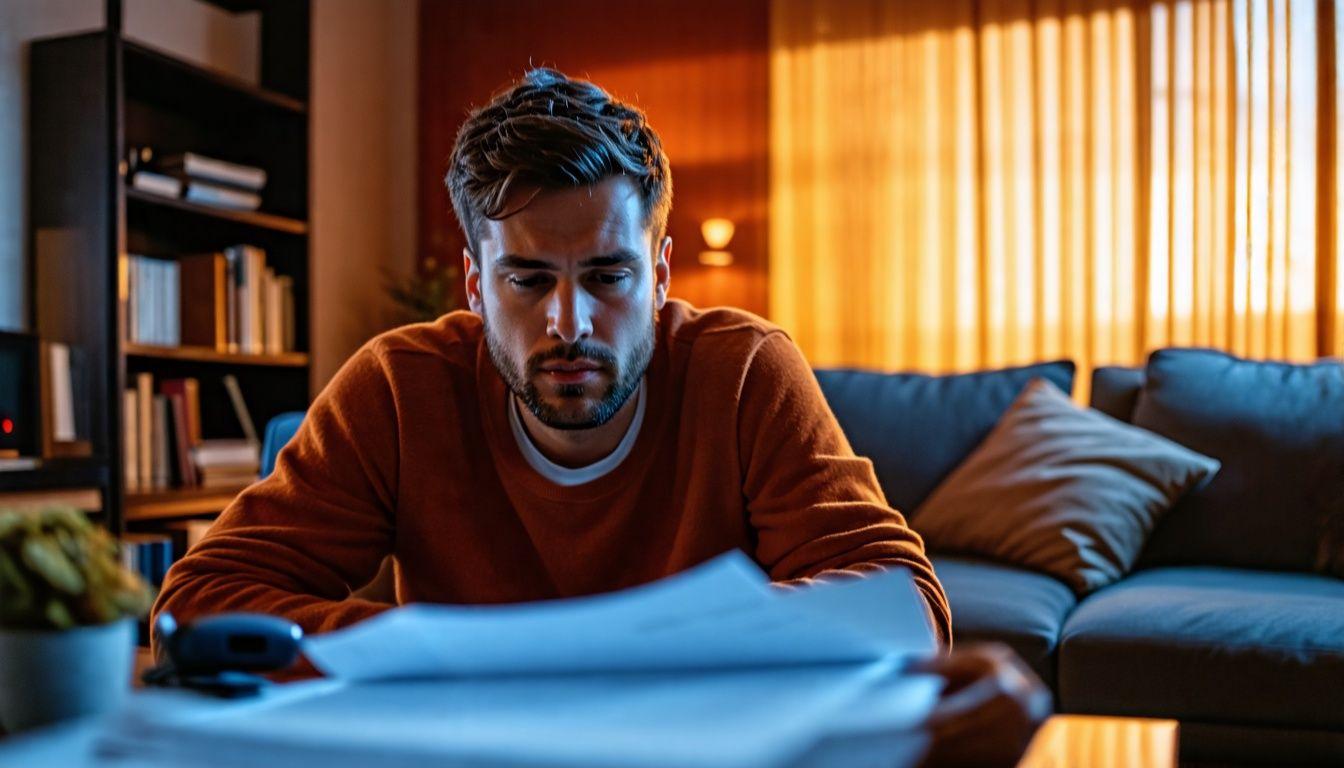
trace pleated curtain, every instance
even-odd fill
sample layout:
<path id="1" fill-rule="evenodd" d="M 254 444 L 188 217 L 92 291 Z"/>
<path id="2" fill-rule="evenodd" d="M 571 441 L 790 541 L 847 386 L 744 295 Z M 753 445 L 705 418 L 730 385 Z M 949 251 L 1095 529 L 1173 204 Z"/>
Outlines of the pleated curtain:
<path id="1" fill-rule="evenodd" d="M 1173 345 L 1211 346 L 1255 357 L 1302 359 L 1344 352 L 1344 291 L 1335 229 L 1339 216 L 1336 22 L 1333 3 L 1310 0 L 1184 0 L 1173 2 L 775 0 L 771 8 L 771 134 L 770 315 L 793 335 L 813 364 L 949 372 L 1067 357 L 1081 366 L 1138 363 L 1152 349 Z"/>

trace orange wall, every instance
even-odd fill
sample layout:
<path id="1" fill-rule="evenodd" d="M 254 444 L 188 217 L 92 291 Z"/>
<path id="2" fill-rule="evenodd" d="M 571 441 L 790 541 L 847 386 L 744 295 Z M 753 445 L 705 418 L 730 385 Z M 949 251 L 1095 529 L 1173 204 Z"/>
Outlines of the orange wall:
<path id="1" fill-rule="evenodd" d="M 768 193 L 768 0 L 628 3 L 624 2 L 521 0 L 505 3 L 463 3 L 422 0 L 420 22 L 420 166 L 418 170 L 421 254 L 460 262 L 463 241 L 442 182 L 455 134 L 469 107 L 485 103 L 492 93 L 533 65 L 553 66 L 573 76 L 584 76 L 646 111 L 672 162 L 675 201 L 668 228 L 673 239 L 672 293 L 701 306 L 728 304 L 765 315 L 767 307 L 766 248 Z M 700 266 L 696 257 L 704 245 L 698 229 L 701 220 L 722 215 L 736 222 L 732 267 Z"/>

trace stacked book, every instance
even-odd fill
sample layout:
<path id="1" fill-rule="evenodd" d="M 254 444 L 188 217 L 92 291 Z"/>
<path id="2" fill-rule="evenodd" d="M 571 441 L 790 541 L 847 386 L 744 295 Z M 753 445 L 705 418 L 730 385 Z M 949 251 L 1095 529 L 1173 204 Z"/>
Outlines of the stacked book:
<path id="1" fill-rule="evenodd" d="M 160 381 L 156 390 L 152 374 L 142 372 L 136 376 L 136 387 L 124 392 L 124 482 L 128 491 L 154 491 L 177 487 L 238 487 L 256 481 L 260 463 L 260 451 L 253 424 L 235 377 L 230 374 L 223 378 L 235 413 L 244 429 L 245 439 L 204 439 L 201 435 L 200 384 L 195 378 L 168 379 Z"/>
<path id="2" fill-rule="evenodd" d="M 189 201 L 205 205 L 238 210 L 257 210 L 261 205 L 261 193 L 267 182 L 266 170 L 258 167 L 230 162 L 192 152 L 187 152 L 156 157 L 151 147 L 132 148 L 129 156 L 130 184 L 134 188 L 173 198 L 181 197 Z"/>
<path id="3" fill-rule="evenodd" d="M 180 306 L 181 302 L 180 267 L 178 262 L 130 254 L 126 260 L 127 292 L 126 316 L 128 336 L 130 343 L 175 346 L 181 343 L 180 326 Z"/>
<path id="4" fill-rule="evenodd" d="M 180 257 L 180 293 L 188 298 L 181 307 L 181 337 L 184 344 L 207 346 L 222 352 L 238 352 L 275 354 L 293 350 L 295 346 L 295 304 L 293 279 L 286 275 L 279 275 L 267 264 L 265 251 L 252 245 L 234 245 L 221 252 Z"/>

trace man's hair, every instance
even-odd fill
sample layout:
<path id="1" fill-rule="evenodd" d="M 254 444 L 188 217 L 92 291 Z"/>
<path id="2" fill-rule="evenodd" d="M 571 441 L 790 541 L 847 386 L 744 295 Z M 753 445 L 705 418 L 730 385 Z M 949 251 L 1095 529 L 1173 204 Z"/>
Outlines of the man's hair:
<path id="1" fill-rule="evenodd" d="M 498 219 L 517 212 L 531 199 L 530 195 L 520 203 L 513 199 L 516 193 L 590 186 L 612 176 L 624 176 L 633 181 L 641 195 L 646 225 L 653 233 L 655 247 L 664 234 L 672 196 L 670 165 L 657 135 L 640 109 L 619 101 L 592 82 L 572 79 L 553 69 L 539 68 L 528 71 L 521 79 L 496 95 L 488 105 L 472 111 L 457 135 L 445 181 L 455 211 L 473 254 L 477 254 L 478 227 L 483 219 Z"/>

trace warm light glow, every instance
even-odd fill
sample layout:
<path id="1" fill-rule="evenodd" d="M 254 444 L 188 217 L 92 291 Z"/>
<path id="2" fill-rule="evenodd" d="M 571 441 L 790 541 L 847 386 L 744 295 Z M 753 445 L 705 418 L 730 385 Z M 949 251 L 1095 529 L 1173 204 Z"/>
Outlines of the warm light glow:
<path id="1" fill-rule="evenodd" d="M 814 365 L 950 372 L 1067 356 L 1080 366 L 1074 393 L 1085 398 L 1090 367 L 1141 362 L 1153 348 L 1175 344 L 1217 347 L 1248 356 L 1307 360 L 1326 348 L 1317 328 L 1334 334 L 1332 350 L 1344 352 L 1344 234 L 1325 260 L 1317 254 L 1317 126 L 1329 125 L 1344 148 L 1344 119 L 1318 116 L 1317 4 L 1307 0 L 1188 0 L 1154 4 L 1146 14 L 1104 4 L 1084 13 L 1024 12 L 992 4 L 937 4 L 919 17 L 871 12 L 880 3 L 796 3 L 774 0 L 771 4 L 769 286 L 771 319 L 787 329 Z M 1344 220 L 1344 149 L 1336 151 L 1334 220 Z M 1338 76 L 1335 107 L 1344 105 L 1344 76 Z M 1344 40 L 1344 14 L 1335 15 L 1336 35 Z"/>
<path id="2" fill-rule="evenodd" d="M 702 235 L 707 246 L 713 251 L 721 251 L 725 249 L 731 240 L 735 232 L 735 225 L 731 220 L 724 218 L 711 218 L 704 221 L 701 226 Z"/>
<path id="3" fill-rule="evenodd" d="M 0 430 L 5 434 L 12 434 L 14 430 L 14 423 L 12 419 L 8 418 L 4 418 L 3 420 L 0 420 Z"/>
<path id="4" fill-rule="evenodd" d="M 731 252 L 720 250 L 706 250 L 700 252 L 698 259 L 702 265 L 720 267 L 730 266 L 733 262 L 733 256 Z"/>

